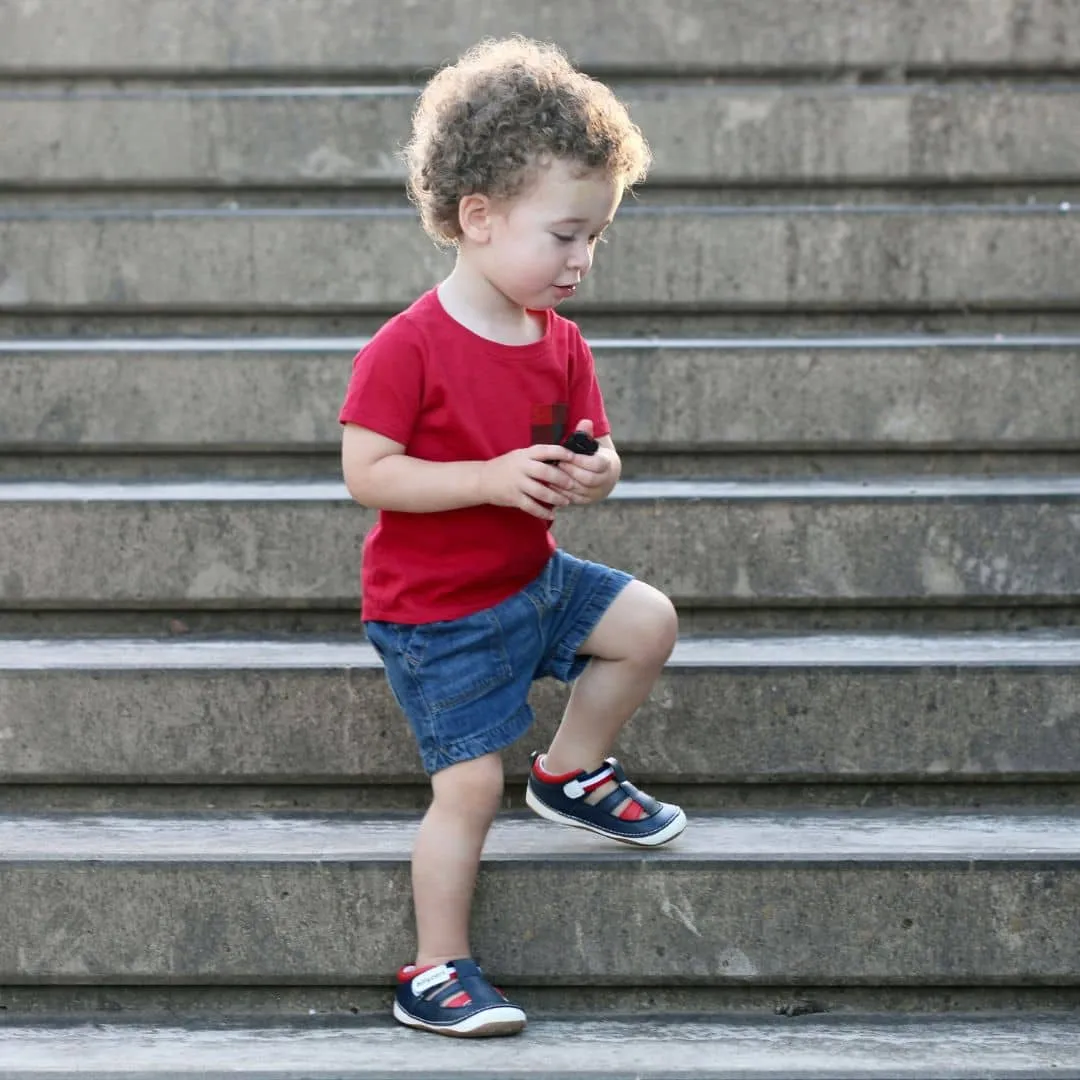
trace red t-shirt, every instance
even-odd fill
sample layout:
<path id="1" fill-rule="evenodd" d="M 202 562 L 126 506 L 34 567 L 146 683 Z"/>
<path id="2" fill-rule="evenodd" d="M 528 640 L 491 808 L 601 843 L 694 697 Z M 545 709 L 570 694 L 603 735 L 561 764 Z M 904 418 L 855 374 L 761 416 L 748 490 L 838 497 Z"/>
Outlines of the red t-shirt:
<path id="1" fill-rule="evenodd" d="M 545 337 L 525 347 L 501 345 L 474 334 L 447 315 L 434 289 L 384 325 L 355 359 L 340 422 L 360 425 L 404 445 L 407 456 L 440 462 L 488 460 L 526 446 L 561 442 L 579 420 L 591 418 L 597 438 L 610 432 L 590 350 L 574 323 L 548 310 Z M 414 624 L 453 619 L 493 606 L 521 589 L 538 575 L 556 547 L 548 522 L 513 508 L 483 505 L 450 511 L 418 514 L 384 510 L 364 542 L 362 619 Z"/>

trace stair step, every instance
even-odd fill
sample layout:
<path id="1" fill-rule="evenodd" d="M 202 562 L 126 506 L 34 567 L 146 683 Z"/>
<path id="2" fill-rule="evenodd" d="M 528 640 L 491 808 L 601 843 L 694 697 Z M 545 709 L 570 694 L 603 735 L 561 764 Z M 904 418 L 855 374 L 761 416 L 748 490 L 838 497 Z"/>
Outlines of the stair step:
<path id="1" fill-rule="evenodd" d="M 567 549 L 628 570 L 662 589 L 683 607 L 759 607 L 768 605 L 938 602 L 1072 602 L 1080 591 L 1080 565 L 1074 557 L 1080 476 L 1036 476 L 995 478 L 937 477 L 903 480 L 754 482 L 626 481 L 601 505 L 565 514 L 557 532 Z M 359 543 L 375 515 L 353 504 L 338 482 L 102 484 L 58 483 L 0 484 L 0 550 L 5 552 L 4 576 L 0 577 L 0 609 L 348 608 L 357 604 Z"/>
<path id="2" fill-rule="evenodd" d="M 599 266 L 568 311 L 792 311 L 899 312 L 1075 309 L 1080 303 L 1080 214 L 1054 205 L 942 207 L 652 207 L 631 204 L 621 212 Z M 209 210 L 40 210 L 0 214 L 0 250 L 4 250 L 6 276 L 0 283 L 0 311 L 31 313 L 369 312 L 399 310 L 445 275 L 450 264 L 419 229 L 412 209 L 360 208 Z M 53 256 L 58 250 L 67 254 L 61 267 Z"/>
<path id="3" fill-rule="evenodd" d="M 824 339 L 596 339 L 591 342 L 615 437 L 623 452 L 686 453 L 861 451 L 1027 452 L 1080 449 L 1080 414 L 1071 404 L 1080 397 L 1080 336 L 955 338 L 915 337 Z M 216 453 L 333 453 L 340 450 L 338 412 L 354 354 L 365 338 L 289 339 L 0 340 L 0 452 Z"/>
<path id="4" fill-rule="evenodd" d="M 805 85 L 754 87 L 691 83 L 614 86 L 650 139 L 655 161 L 649 185 L 838 183 L 842 184 L 1068 182 L 1080 178 L 1080 143 L 1074 118 L 1080 103 L 1076 86 L 1021 84 L 1011 88 L 969 84 L 898 86 Z M 124 91 L 62 87 L 0 92 L 6 134 L 0 149 L 0 185 L 5 186 L 331 187 L 348 185 L 399 186 L 405 173 L 396 151 L 408 135 L 416 91 L 412 86 L 332 86 L 143 89 Z"/>
<path id="5" fill-rule="evenodd" d="M 827 635 L 682 639 L 654 693 L 620 740 L 619 754 L 632 774 L 650 782 L 677 784 L 785 783 L 1056 782 L 1080 780 L 1080 745 L 1075 738 L 1076 702 L 1080 700 L 1080 635 L 1069 633 L 1003 635 Z M 425 784 L 418 758 L 372 648 L 362 641 L 106 640 L 3 641 L 0 645 L 0 732 L 4 732 L 0 783 L 99 784 Z M 545 680 L 533 692 L 538 727 L 506 755 L 508 776 L 524 778 L 528 751 L 549 741 L 566 695 L 562 687 Z"/>
<path id="6" fill-rule="evenodd" d="M 594 71 L 645 74 L 689 71 L 756 75 L 896 68 L 913 72 L 1075 71 L 1080 52 L 1080 32 L 1072 5 L 1055 0 L 1028 0 L 1020 20 L 1011 0 L 968 0 L 959 9 L 930 0 L 876 0 L 871 18 L 859 0 L 775 0 L 765 5 L 736 0 L 680 0 L 660 8 L 648 0 L 622 0 L 614 16 L 607 0 L 508 9 L 470 1 L 414 0 L 407 8 L 383 7 L 373 10 L 366 0 L 313 0 L 285 5 L 242 0 L 193 6 L 183 0 L 0 0 L 0 74 L 144 75 L 312 75 L 403 74 L 411 78 L 456 55 L 486 35 L 520 34 L 564 43 L 578 61 Z"/>
<path id="7" fill-rule="evenodd" d="M 731 812 L 721 815 L 694 815 L 683 837 L 650 853 L 575 830 L 555 827 L 530 815 L 505 815 L 496 822 L 485 846 L 485 860 L 500 867 L 553 861 L 580 864 L 629 865 L 643 872 L 647 866 L 688 867 L 865 865 L 878 868 L 910 863 L 942 865 L 1012 863 L 1031 866 L 1057 860 L 1080 867 L 1080 811 L 906 811 L 810 812 L 783 813 Z M 85 865 L 97 863 L 146 865 L 364 863 L 395 866 L 409 861 L 417 818 L 411 815 L 182 815 L 0 814 L 0 866 L 21 868 L 66 863 Z"/>
<path id="8" fill-rule="evenodd" d="M 316 1021 L 279 1027 L 194 1027 L 118 1024 L 47 1026 L 0 1026 L 0 1078 L 72 1077 L 82 1080 L 113 1080 L 126 1076 L 184 1078 L 256 1077 L 260 1080 L 364 1080 L 368 1078 L 458 1076 L 472 1080 L 578 1080 L 592 1076 L 615 1080 L 870 1080 L 891 1080 L 900 1075 L 916 1080 L 1076 1080 L 1080 1075 L 1080 1033 L 1071 1017 L 920 1017 L 911 1019 L 811 1016 L 796 1020 L 724 1018 L 665 1020 L 648 1018 L 536 1020 L 521 1037 L 490 1042 L 462 1040 L 448 1048 L 443 1041 L 382 1024 Z"/>
<path id="9" fill-rule="evenodd" d="M 528 817 L 508 816 L 497 821 L 485 850 L 473 919 L 476 952 L 500 983 L 581 985 L 677 982 L 682 985 L 1076 985 L 1080 934 L 1080 812 L 949 813 L 865 812 L 693 815 L 683 838 L 650 854 Z M 217 815 L 3 815 L 0 826 L 0 983 L 386 985 L 413 942 L 408 863 L 417 817 Z"/>

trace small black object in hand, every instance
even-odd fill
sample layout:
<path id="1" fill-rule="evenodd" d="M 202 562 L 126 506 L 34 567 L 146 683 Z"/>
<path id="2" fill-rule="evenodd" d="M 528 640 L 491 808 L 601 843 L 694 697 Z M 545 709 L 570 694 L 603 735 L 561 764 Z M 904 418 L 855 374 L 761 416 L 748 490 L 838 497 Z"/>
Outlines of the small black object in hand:
<path id="1" fill-rule="evenodd" d="M 561 445 L 575 453 L 589 456 L 594 455 L 599 447 L 599 443 L 583 431 L 575 431 L 563 441 Z"/>

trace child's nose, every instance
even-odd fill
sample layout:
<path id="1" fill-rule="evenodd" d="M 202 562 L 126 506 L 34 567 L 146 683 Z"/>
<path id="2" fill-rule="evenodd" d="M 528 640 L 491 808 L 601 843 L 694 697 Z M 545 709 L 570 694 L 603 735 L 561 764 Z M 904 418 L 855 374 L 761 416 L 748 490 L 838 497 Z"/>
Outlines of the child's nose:
<path id="1" fill-rule="evenodd" d="M 592 258 L 592 252 L 588 245 L 582 246 L 575 245 L 568 261 L 569 268 L 579 271 L 583 273 L 587 272 L 591 266 Z"/>

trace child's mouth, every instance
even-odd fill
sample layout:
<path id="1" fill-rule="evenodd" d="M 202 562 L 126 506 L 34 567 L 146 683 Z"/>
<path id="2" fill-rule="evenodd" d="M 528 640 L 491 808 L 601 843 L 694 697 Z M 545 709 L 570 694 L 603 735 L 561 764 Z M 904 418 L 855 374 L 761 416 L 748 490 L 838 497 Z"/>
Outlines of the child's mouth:
<path id="1" fill-rule="evenodd" d="M 575 283 L 571 285 L 555 285 L 555 289 L 564 299 L 572 296 L 575 294 L 577 286 Z"/>

